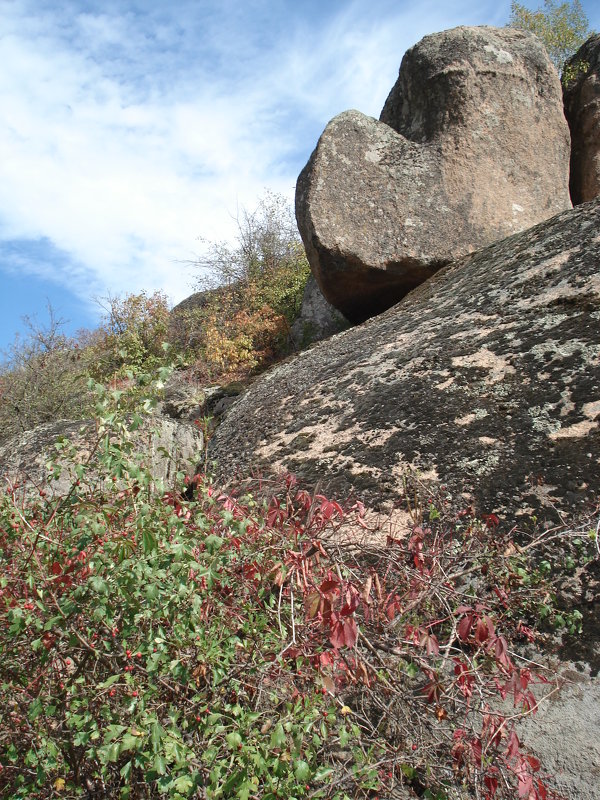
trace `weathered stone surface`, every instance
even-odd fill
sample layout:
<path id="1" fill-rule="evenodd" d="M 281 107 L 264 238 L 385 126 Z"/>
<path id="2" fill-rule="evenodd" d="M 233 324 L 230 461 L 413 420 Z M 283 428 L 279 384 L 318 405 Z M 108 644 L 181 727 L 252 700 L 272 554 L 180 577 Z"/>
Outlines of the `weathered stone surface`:
<path id="1" fill-rule="evenodd" d="M 310 275 L 305 287 L 300 313 L 291 327 L 291 333 L 292 343 L 297 350 L 335 334 L 348 327 L 349 323 L 338 310 L 326 301 L 313 275 Z"/>
<path id="2" fill-rule="evenodd" d="M 163 399 L 159 405 L 159 412 L 173 419 L 193 421 L 199 419 L 206 414 L 206 406 L 208 399 L 220 388 L 216 386 L 201 386 L 188 371 L 174 371 L 166 382 L 163 393 Z"/>
<path id="3" fill-rule="evenodd" d="M 573 669 L 563 667 L 561 671 L 565 682 L 560 693 L 551 695 L 548 700 L 541 702 L 535 717 L 527 717 L 519 726 L 519 734 L 541 759 L 544 770 L 550 774 L 561 796 L 570 800 L 596 800 L 598 796 L 598 785 L 600 781 L 600 743 L 596 734 L 600 712 L 600 678 L 592 678 Z"/>
<path id="4" fill-rule="evenodd" d="M 48 490 L 57 495 L 61 495 L 68 491 L 76 478 L 74 466 L 69 460 L 59 459 L 63 468 L 58 480 L 49 479 L 47 464 L 49 460 L 58 460 L 59 454 L 54 445 L 61 436 L 76 446 L 76 463 L 95 463 L 95 443 L 97 439 L 97 431 L 95 422 L 58 420 L 37 427 L 10 440 L 0 448 L 0 476 L 11 484 L 18 484 L 26 488 L 33 486 Z M 202 452 L 204 443 L 203 436 L 193 425 L 156 416 L 149 416 L 140 429 L 133 434 L 134 451 L 142 455 L 141 464 L 150 469 L 155 480 L 172 483 L 178 470 L 193 474 Z M 92 478 L 97 473 L 92 469 Z"/>
<path id="5" fill-rule="evenodd" d="M 566 70 L 567 74 L 571 71 L 577 76 L 570 80 L 564 91 L 564 106 L 571 133 L 572 144 L 570 188 L 572 201 L 575 205 L 592 199 L 600 194 L 600 33 L 590 38 L 569 61 Z"/>
<path id="6" fill-rule="evenodd" d="M 308 484 L 339 495 L 357 491 L 372 506 L 401 496 L 403 476 L 412 469 L 442 485 L 483 512 L 495 512 L 508 518 L 523 512 L 551 518 L 555 508 L 584 513 L 600 492 L 600 200 L 566 212 L 527 231 L 497 243 L 448 266 L 384 314 L 315 346 L 260 378 L 232 408 L 214 436 L 209 449 L 222 478 L 257 467 L 268 471 L 283 468 L 296 473 Z"/>
<path id="7" fill-rule="evenodd" d="M 459 28 L 427 37 L 405 54 L 397 82 L 386 102 L 379 122 L 356 111 L 346 112 L 331 120 L 298 180 L 296 196 L 297 220 L 312 269 L 326 299 L 353 321 L 360 321 L 387 308 L 436 271 L 443 264 L 543 220 L 570 206 L 568 187 L 569 133 L 563 113 L 560 82 L 540 42 L 535 36 L 512 28 Z"/>

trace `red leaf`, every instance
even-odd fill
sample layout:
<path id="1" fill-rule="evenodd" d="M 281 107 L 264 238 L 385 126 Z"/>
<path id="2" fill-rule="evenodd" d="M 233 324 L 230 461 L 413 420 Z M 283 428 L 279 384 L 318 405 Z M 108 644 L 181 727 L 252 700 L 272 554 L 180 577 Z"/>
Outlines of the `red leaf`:
<path id="1" fill-rule="evenodd" d="M 485 523 L 488 528 L 491 529 L 497 528 L 499 524 L 499 518 L 494 514 L 487 515 L 482 515 L 482 519 Z"/>
<path id="2" fill-rule="evenodd" d="M 326 651 L 321 653 L 319 657 L 319 662 L 322 667 L 327 667 L 333 665 L 334 661 L 334 657 L 332 651 Z"/>
<path id="3" fill-rule="evenodd" d="M 358 629 L 355 618 L 351 617 L 342 619 L 337 616 L 332 614 L 332 623 L 330 633 L 330 641 L 334 648 L 338 649 L 343 646 L 350 648 L 353 647 L 356 642 L 358 634 Z"/>
<path id="4" fill-rule="evenodd" d="M 388 603 L 385 610 L 386 617 L 391 621 L 401 612 L 401 605 L 398 596 L 394 595 L 392 599 Z"/>
<path id="5" fill-rule="evenodd" d="M 510 733 L 507 746 L 506 753 L 507 758 L 511 759 L 517 757 L 520 747 L 520 742 L 514 729 Z"/>
<path id="6" fill-rule="evenodd" d="M 348 616 L 354 613 L 354 611 L 358 608 L 359 602 L 359 596 L 356 590 L 352 590 L 348 589 L 345 594 L 345 601 L 340 610 L 340 616 Z"/>
<path id="7" fill-rule="evenodd" d="M 488 793 L 486 798 L 493 798 L 498 788 L 499 783 L 498 778 L 491 774 L 486 774 L 484 778 L 484 784 L 486 788 Z"/>
<path id="8" fill-rule="evenodd" d="M 475 681 L 474 677 L 471 673 L 470 667 L 466 664 L 455 658 L 455 665 L 454 670 L 460 690 L 465 698 L 471 697 L 473 692 L 473 688 Z"/>
<path id="9" fill-rule="evenodd" d="M 530 798 L 533 788 L 533 779 L 531 775 L 524 771 L 519 771 L 518 776 L 518 794 L 520 798 Z"/>
<path id="10" fill-rule="evenodd" d="M 464 642 L 468 640 L 472 628 L 473 620 L 472 616 L 468 615 L 468 616 L 463 617 L 457 627 L 457 632 L 460 640 Z"/>
<path id="11" fill-rule="evenodd" d="M 337 593 L 340 585 L 339 580 L 335 578 L 330 578 L 325 580 L 320 584 L 319 591 L 323 594 L 332 593 Z"/>
<path id="12" fill-rule="evenodd" d="M 505 638 L 502 636 L 495 637 L 494 646 L 495 657 L 500 664 L 507 669 L 510 669 L 513 665 L 512 661 L 508 653 L 508 645 Z"/>
<path id="13" fill-rule="evenodd" d="M 51 564 L 50 570 L 51 574 L 56 575 L 60 575 L 62 572 L 62 568 L 60 564 L 56 561 Z"/>
<path id="14" fill-rule="evenodd" d="M 437 655 L 439 652 L 439 644 L 435 634 L 431 634 L 426 630 L 421 630 L 421 636 L 420 634 L 419 644 L 426 648 L 427 655 Z"/>
<path id="15" fill-rule="evenodd" d="M 539 771 L 541 767 L 541 763 L 539 759 L 532 755 L 527 755 L 526 757 L 532 770 L 535 772 Z"/>
<path id="16" fill-rule="evenodd" d="M 475 635 L 475 640 L 478 644 L 482 644 L 490 638 L 494 633 L 494 627 L 489 617 L 485 616 L 477 620 Z"/>
<path id="17" fill-rule="evenodd" d="M 477 738 L 472 738 L 469 743 L 473 762 L 478 768 L 481 768 L 482 754 L 482 744 L 481 739 Z"/>
<path id="18" fill-rule="evenodd" d="M 317 495 L 315 498 L 321 500 L 321 506 L 320 511 L 323 519 L 328 520 L 336 515 L 343 519 L 344 515 L 343 510 L 337 502 L 327 500 L 323 495 Z"/>

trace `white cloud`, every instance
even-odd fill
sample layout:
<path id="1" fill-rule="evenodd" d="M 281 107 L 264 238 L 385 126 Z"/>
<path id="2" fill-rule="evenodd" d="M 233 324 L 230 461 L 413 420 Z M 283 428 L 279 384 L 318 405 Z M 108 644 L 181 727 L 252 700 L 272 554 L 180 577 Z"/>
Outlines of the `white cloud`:
<path id="1" fill-rule="evenodd" d="M 52 275 L 86 299 L 93 294 L 162 288 L 177 301 L 190 292 L 190 272 L 181 262 L 193 254 L 199 234 L 213 240 L 230 237 L 237 205 L 253 207 L 266 186 L 292 197 L 295 180 L 328 118 L 350 106 L 377 115 L 393 83 L 404 51 L 427 32 L 466 22 L 501 22 L 497 4 L 451 3 L 441 11 L 433 1 L 418 5 L 377 0 L 332 4 L 255 1 L 244 4 L 208 2 L 101 2 L 71 5 L 13 0 L 0 24 L 0 100 L 5 124 L 0 129 L 0 234 L 3 239 L 46 239 L 69 258 L 35 265 L 38 274 Z"/>

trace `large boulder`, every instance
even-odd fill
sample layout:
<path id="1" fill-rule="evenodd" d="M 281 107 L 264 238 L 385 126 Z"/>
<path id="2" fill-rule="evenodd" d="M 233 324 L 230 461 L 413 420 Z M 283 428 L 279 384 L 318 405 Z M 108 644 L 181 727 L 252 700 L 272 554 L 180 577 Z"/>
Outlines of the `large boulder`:
<path id="1" fill-rule="evenodd" d="M 560 81 L 540 41 L 531 34 L 511 28 L 460 28 L 428 36 L 406 53 L 399 74 L 378 121 L 357 111 L 344 112 L 330 122 L 297 182 L 296 209 L 298 223 L 312 270 L 327 300 L 352 321 L 360 321 L 389 307 L 446 263 L 532 225 L 568 208 L 569 130 L 564 118 Z"/>
<path id="2" fill-rule="evenodd" d="M 354 491 L 372 507 L 396 502 L 402 495 L 405 475 L 413 473 L 447 489 L 457 501 L 511 520 L 522 513 L 555 519 L 557 512 L 588 512 L 600 494 L 600 200 L 563 213 L 525 232 L 503 240 L 446 267 L 387 312 L 319 344 L 261 377 L 231 409 L 211 440 L 208 453 L 222 479 L 257 468 L 267 472 L 283 469 L 296 473 L 307 485 L 344 496 Z"/>
<path id="3" fill-rule="evenodd" d="M 569 61 L 565 67 L 566 83 L 564 91 L 564 106 L 571 133 L 572 142 L 570 187 L 572 203 L 576 205 L 590 200 L 600 194 L 600 33 L 590 38 Z"/>

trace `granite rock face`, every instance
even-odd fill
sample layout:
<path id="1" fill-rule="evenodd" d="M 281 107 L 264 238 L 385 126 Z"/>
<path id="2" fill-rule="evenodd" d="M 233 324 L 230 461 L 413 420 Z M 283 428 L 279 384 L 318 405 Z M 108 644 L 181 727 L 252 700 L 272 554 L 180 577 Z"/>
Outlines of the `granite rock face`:
<path id="1" fill-rule="evenodd" d="M 401 497 L 404 476 L 412 471 L 436 485 L 445 485 L 456 499 L 505 518 L 534 512 L 540 518 L 555 518 L 555 508 L 574 513 L 589 511 L 600 490 L 600 200 L 581 206 L 451 264 L 382 315 L 334 337 L 267 373 L 232 407 L 210 443 L 210 459 L 215 459 L 220 478 L 246 473 L 252 468 L 293 471 L 307 484 L 341 496 L 354 492 L 374 507 L 392 503 Z"/>
<path id="2" fill-rule="evenodd" d="M 0 476 L 13 485 L 18 484 L 26 489 L 32 486 L 44 489 L 58 496 L 67 493 L 77 478 L 73 464 L 67 459 L 59 459 L 59 453 L 54 446 L 59 438 L 63 438 L 75 447 L 75 463 L 86 464 L 90 458 L 92 481 L 97 474 L 92 466 L 96 463 L 95 443 L 97 438 L 96 423 L 89 421 L 58 420 L 37 427 L 10 440 L 0 448 Z M 132 436 L 134 451 L 140 454 L 141 464 L 150 470 L 155 480 L 174 484 L 177 470 L 193 474 L 204 447 L 203 435 L 192 424 L 173 420 L 158 416 L 150 416 L 145 419 L 143 425 Z M 62 470 L 58 480 L 50 479 L 46 462 L 57 459 L 61 462 Z"/>
<path id="3" fill-rule="evenodd" d="M 405 54 L 397 81 L 386 102 L 379 121 L 355 111 L 344 112 L 329 123 L 296 185 L 296 215 L 311 267 L 326 299 L 353 322 L 361 321 L 389 307 L 447 263 L 506 236 L 529 227 L 571 206 L 568 191 L 569 133 L 563 112 L 560 82 L 538 38 L 512 28 L 463 27 L 426 37 Z"/>
<path id="4" fill-rule="evenodd" d="M 569 81 L 564 90 L 564 106 L 571 133 L 572 143 L 570 188 L 572 201 L 574 205 L 591 200 L 600 194 L 600 33 L 590 38 L 569 61 L 566 69 L 574 71 L 575 77 Z"/>

